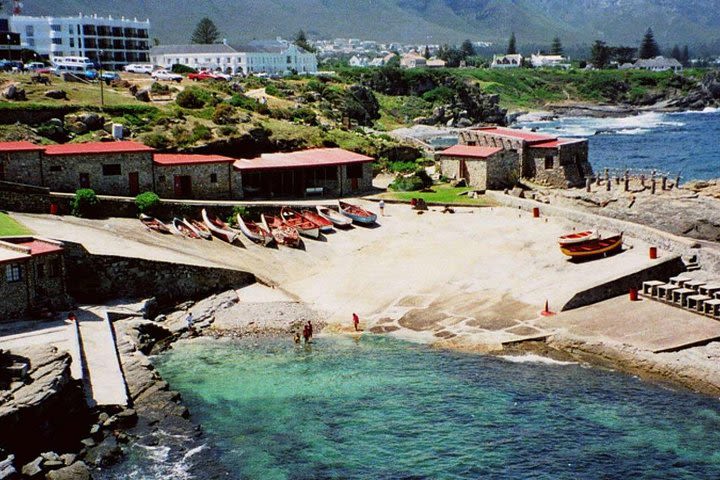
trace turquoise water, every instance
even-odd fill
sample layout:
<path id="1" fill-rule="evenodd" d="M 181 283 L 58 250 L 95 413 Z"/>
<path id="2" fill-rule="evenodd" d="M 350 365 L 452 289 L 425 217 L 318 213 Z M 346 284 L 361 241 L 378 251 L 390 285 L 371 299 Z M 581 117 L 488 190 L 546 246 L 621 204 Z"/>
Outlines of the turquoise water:
<path id="1" fill-rule="evenodd" d="M 649 479 L 720 478 L 720 405 L 717 400 L 648 383 L 618 373 L 571 364 L 516 363 L 496 358 L 440 351 L 387 338 L 368 336 L 361 340 L 320 338 L 310 348 L 298 347 L 286 339 L 182 342 L 156 360 L 156 367 L 173 388 L 180 391 L 195 420 L 203 425 L 206 437 L 205 453 L 192 457 L 225 468 L 228 478 L 249 479 L 507 479 L 644 478 Z M 135 454 L 130 478 L 164 478 L 149 460 Z M 202 479 L 202 464 L 184 469 L 187 475 Z"/>

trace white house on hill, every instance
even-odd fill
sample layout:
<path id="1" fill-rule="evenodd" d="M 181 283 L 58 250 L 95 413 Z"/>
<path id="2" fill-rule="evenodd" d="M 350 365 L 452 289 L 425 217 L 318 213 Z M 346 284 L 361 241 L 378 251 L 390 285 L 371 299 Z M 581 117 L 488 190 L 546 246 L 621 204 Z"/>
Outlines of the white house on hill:
<path id="1" fill-rule="evenodd" d="M 507 55 L 494 55 L 493 60 L 491 64 L 491 68 L 517 68 L 521 66 L 523 60 L 523 56 L 519 54 L 511 54 Z"/>
<path id="2" fill-rule="evenodd" d="M 539 52 L 536 54 L 531 54 L 531 63 L 533 67 L 538 68 L 559 68 L 568 69 L 571 67 L 569 58 L 565 57 L 562 55 L 544 55 Z"/>
<path id="3" fill-rule="evenodd" d="M 662 56 L 658 56 L 652 59 L 638 59 L 634 65 L 634 69 L 639 69 L 659 72 L 672 70 L 676 73 L 681 72 L 683 68 L 682 64 L 677 60 L 673 58 L 666 58 Z"/>

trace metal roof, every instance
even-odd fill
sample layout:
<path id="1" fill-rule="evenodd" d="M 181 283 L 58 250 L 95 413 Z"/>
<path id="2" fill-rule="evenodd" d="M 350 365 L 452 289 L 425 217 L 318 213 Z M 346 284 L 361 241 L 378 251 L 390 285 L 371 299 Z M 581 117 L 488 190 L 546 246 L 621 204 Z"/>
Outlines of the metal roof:
<path id="1" fill-rule="evenodd" d="M 237 160 L 234 164 L 235 170 L 260 170 L 294 168 L 320 167 L 372 162 L 373 158 L 339 148 L 320 148 L 287 153 L 265 154 L 258 158 Z"/>
<path id="2" fill-rule="evenodd" d="M 487 158 L 501 151 L 503 149 L 499 147 L 473 146 L 465 145 L 454 145 L 440 152 L 441 155 L 475 158 Z"/>
<path id="3" fill-rule="evenodd" d="M 87 154 L 110 153 L 154 152 L 154 149 L 141 143 L 130 141 L 112 141 L 110 142 L 68 143 L 69 144 L 50 145 L 45 148 L 45 155 L 80 155 Z"/>
<path id="4" fill-rule="evenodd" d="M 175 45 L 165 45 L 155 46 L 150 49 L 150 55 L 171 55 L 194 54 L 210 54 L 233 53 L 237 51 L 227 44 L 220 43 L 218 44 L 197 44 Z"/>

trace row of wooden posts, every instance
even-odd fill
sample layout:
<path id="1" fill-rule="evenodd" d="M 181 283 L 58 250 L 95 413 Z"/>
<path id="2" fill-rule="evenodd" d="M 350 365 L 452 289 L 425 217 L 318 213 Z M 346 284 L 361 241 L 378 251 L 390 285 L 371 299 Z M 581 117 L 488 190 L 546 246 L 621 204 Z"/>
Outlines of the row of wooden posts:
<path id="1" fill-rule="evenodd" d="M 592 191 L 592 184 L 595 183 L 600 187 L 603 183 L 603 177 L 605 183 L 606 191 L 611 191 L 611 187 L 612 183 L 610 174 L 608 169 L 605 169 L 604 176 L 600 176 L 594 177 L 590 176 L 586 177 L 586 190 L 588 193 Z M 630 174 L 626 169 L 624 176 L 616 176 L 614 177 L 616 185 L 624 184 L 624 191 L 629 192 Z M 650 176 L 650 186 L 652 195 L 656 193 L 657 183 L 657 174 L 654 170 Z M 668 179 L 668 175 L 661 175 L 661 190 L 664 191 L 668 189 L 667 183 Z M 645 174 L 640 174 L 639 179 L 642 187 L 645 188 L 647 179 Z M 676 175 L 674 186 L 678 187 L 680 180 L 680 175 Z"/>

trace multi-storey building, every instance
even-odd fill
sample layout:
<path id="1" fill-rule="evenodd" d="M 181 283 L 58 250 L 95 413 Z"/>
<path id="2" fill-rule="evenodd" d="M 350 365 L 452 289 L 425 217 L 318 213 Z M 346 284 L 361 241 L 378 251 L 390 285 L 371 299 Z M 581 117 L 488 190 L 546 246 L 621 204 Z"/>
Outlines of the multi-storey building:
<path id="1" fill-rule="evenodd" d="M 242 46 L 232 47 L 224 43 L 219 44 L 167 45 L 153 47 L 150 51 L 150 62 L 169 68 L 174 64 L 181 64 L 197 69 L 220 70 L 227 73 L 236 74 L 253 74 L 262 73 L 282 75 L 292 73 L 317 73 L 317 59 L 316 55 L 283 40 L 256 40 Z"/>
<path id="2" fill-rule="evenodd" d="M 10 21 L 11 30 L 20 34 L 21 43 L 24 48 L 32 49 L 42 56 L 51 60 L 56 57 L 74 56 L 87 57 L 107 69 L 118 69 L 129 63 L 145 62 L 149 61 L 149 40 L 150 20 L 138 21 L 137 19 L 90 16 L 79 15 L 75 17 L 51 17 L 11 16 Z"/>

